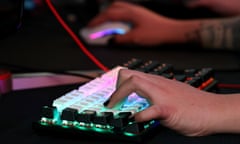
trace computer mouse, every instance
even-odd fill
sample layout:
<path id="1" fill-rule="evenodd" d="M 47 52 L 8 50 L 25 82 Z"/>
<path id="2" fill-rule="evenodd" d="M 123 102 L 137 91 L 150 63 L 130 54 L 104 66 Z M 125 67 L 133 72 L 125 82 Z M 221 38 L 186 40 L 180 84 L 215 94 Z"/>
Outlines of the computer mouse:
<path id="1" fill-rule="evenodd" d="M 130 24 L 122 22 L 106 22 L 104 23 L 99 25 L 95 27 L 89 28 L 85 27 L 81 29 L 80 29 L 79 33 L 81 37 L 82 37 L 85 42 L 91 45 L 107 45 L 109 40 L 115 35 L 123 35 L 127 33 L 131 28 Z"/>

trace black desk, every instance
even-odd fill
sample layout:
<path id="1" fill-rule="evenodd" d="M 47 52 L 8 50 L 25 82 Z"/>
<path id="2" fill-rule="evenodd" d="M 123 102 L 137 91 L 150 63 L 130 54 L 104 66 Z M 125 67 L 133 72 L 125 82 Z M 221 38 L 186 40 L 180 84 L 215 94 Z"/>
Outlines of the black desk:
<path id="1" fill-rule="evenodd" d="M 71 39 L 56 21 L 54 17 L 47 11 L 40 15 L 28 18 L 24 23 L 23 29 L 15 35 L 1 41 L 0 46 L 1 51 L 0 56 L 0 63 L 32 68 L 50 70 L 87 70 L 98 69 L 79 49 Z M 91 144 L 124 143 L 122 142 L 96 141 L 92 140 L 72 139 L 61 137 L 39 136 L 33 131 L 31 126 L 32 122 L 38 120 L 41 107 L 44 105 L 50 105 L 55 98 L 73 89 L 78 87 L 78 85 L 65 86 L 46 88 L 23 91 L 15 91 L 3 96 L 0 101 L 0 142 L 12 144 L 18 143 L 31 144 L 55 144 L 77 144 L 82 143 Z M 192 46 L 182 46 L 169 46 L 149 49 L 143 48 L 119 47 L 112 46 L 106 47 L 92 47 L 88 46 L 89 50 L 106 65 L 110 67 L 120 64 L 133 57 L 137 57 L 146 60 L 151 59 L 173 64 L 176 69 L 192 68 L 211 67 L 218 70 L 224 70 L 223 74 L 218 72 L 217 79 L 227 83 L 239 83 L 240 77 L 239 72 L 225 72 L 229 70 L 235 70 L 240 68 L 240 56 L 238 52 L 221 51 L 201 50 Z M 167 144 L 181 143 L 188 144 L 188 143 L 195 144 L 201 143 L 208 144 L 240 144 L 240 135 L 235 135 L 225 134 L 194 138 L 185 137 L 174 132 L 166 128 L 161 128 L 155 137 L 147 142 L 152 144 L 156 143 Z"/>
<path id="2" fill-rule="evenodd" d="M 100 139 L 95 140 L 93 139 L 73 138 L 58 136 L 42 135 L 38 135 L 32 128 L 32 122 L 33 122 L 39 119 L 41 107 L 44 105 L 50 105 L 54 99 L 78 87 L 81 84 L 71 85 L 54 87 L 42 88 L 29 90 L 15 91 L 3 96 L 0 100 L 0 139 L 1 143 L 16 144 L 14 143 L 35 144 L 41 143 L 48 144 L 70 144 L 68 143 L 75 144 L 73 143 L 92 144 L 123 143 L 127 143 L 129 142 L 113 141 L 108 141 Z M 221 134 L 201 137 L 186 137 L 179 134 L 169 129 L 161 127 L 157 132 L 156 135 L 149 140 L 143 143 L 150 144 L 160 143 L 165 144 L 177 144 L 181 143 L 188 144 L 198 144 L 202 143 L 207 144 L 240 144 L 240 135 L 225 134 Z M 239 72 L 222 72 L 216 74 L 216 78 L 223 83 L 227 83 L 231 81 L 231 83 L 237 83 L 240 78 Z M 240 91 L 230 91 L 233 92 L 240 92 Z"/>

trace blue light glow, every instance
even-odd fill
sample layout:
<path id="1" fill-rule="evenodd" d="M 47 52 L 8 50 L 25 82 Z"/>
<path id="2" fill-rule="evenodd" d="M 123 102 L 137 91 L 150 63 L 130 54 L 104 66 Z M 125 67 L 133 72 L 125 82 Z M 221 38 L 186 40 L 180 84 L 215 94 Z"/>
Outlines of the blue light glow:
<path id="1" fill-rule="evenodd" d="M 119 28 L 115 28 L 113 29 L 108 29 L 101 31 L 99 31 L 95 33 L 93 33 L 89 35 L 90 39 L 94 39 L 101 38 L 105 36 L 117 34 L 122 35 L 126 33 L 127 32 L 123 29 Z"/>

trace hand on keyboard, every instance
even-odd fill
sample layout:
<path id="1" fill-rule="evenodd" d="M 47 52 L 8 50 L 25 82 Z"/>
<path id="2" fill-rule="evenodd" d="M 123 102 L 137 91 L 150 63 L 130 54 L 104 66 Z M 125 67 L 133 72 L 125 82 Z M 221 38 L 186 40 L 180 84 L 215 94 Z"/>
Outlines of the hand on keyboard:
<path id="1" fill-rule="evenodd" d="M 137 59 L 132 59 L 121 66 L 117 66 L 101 76 L 81 86 L 77 89 L 73 90 L 54 100 L 51 106 L 47 106 L 43 107 L 41 117 L 38 123 L 38 128 L 55 129 L 62 131 L 68 131 L 89 135 L 96 134 L 104 137 L 113 136 L 117 139 L 124 139 L 137 141 L 145 137 L 159 126 L 159 120 L 165 125 L 187 135 L 204 135 L 211 132 L 214 117 L 213 113 L 217 114 L 214 104 L 220 104 L 219 99 L 217 99 L 215 94 L 205 92 L 214 89 L 217 82 L 214 77 L 212 68 L 192 69 L 186 69 L 181 72 L 175 72 L 171 64 L 160 63 L 157 61 L 144 61 Z M 109 108 L 105 107 L 106 104 Z"/>
<path id="2" fill-rule="evenodd" d="M 135 120 L 140 122 L 144 121 L 148 121 L 154 119 L 159 119 L 161 123 L 184 134 L 193 136 L 198 135 L 205 135 L 213 132 L 216 118 L 221 115 L 221 105 L 223 102 L 221 97 L 216 94 L 203 91 L 181 82 L 174 80 L 167 79 L 163 77 L 130 70 L 120 70 L 117 83 L 118 87 L 111 97 L 107 107 L 110 108 L 114 107 L 115 104 L 123 99 L 127 96 L 132 93 L 136 93 L 138 95 L 148 99 L 151 104 L 150 107 L 140 112 L 135 114 Z"/>

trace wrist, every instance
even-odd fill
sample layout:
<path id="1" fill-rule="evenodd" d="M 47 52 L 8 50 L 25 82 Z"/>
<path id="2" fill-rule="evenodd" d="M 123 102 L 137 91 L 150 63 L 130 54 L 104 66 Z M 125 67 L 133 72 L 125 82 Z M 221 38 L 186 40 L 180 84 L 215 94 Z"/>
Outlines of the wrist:
<path id="1" fill-rule="evenodd" d="M 236 94 L 231 94 L 233 95 L 220 95 L 220 97 L 218 103 L 219 103 L 218 106 L 213 113 L 211 121 L 212 121 L 211 123 L 212 125 L 210 126 L 212 130 L 212 133 L 240 133 L 240 106 L 239 104 L 240 100 L 240 96 Z"/>
<path id="2" fill-rule="evenodd" d="M 186 21 L 182 20 L 175 20 L 175 21 L 169 24 L 172 28 L 170 30 L 171 36 L 171 40 L 170 38 L 169 43 L 200 43 L 200 36 L 198 30 L 199 32 L 200 26 L 200 22 L 196 20 L 190 20 Z"/>

